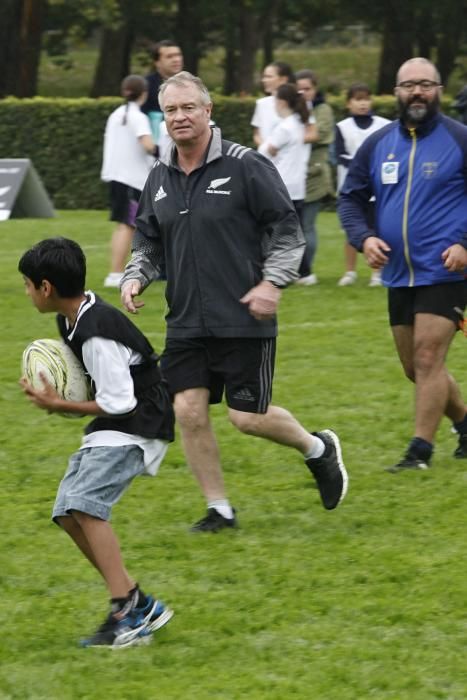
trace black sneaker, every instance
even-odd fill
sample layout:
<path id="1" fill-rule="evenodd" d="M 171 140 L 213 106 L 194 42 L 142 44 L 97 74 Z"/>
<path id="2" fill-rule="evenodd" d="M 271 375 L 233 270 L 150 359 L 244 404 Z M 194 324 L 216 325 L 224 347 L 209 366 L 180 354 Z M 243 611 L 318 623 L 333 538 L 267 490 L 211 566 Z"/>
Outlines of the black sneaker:
<path id="1" fill-rule="evenodd" d="M 215 533 L 225 528 L 237 528 L 237 522 L 235 516 L 235 510 L 233 510 L 234 516 L 233 518 L 226 518 L 219 513 L 215 508 L 208 508 L 206 516 L 201 519 L 193 525 L 190 529 L 191 532 L 210 532 Z"/>
<path id="2" fill-rule="evenodd" d="M 134 615 L 132 611 L 122 617 L 118 617 L 115 613 L 110 613 L 104 622 L 92 636 L 79 642 L 81 647 L 109 647 L 113 649 L 119 649 L 140 644 L 148 643 L 151 638 L 150 632 L 147 628 L 148 624 L 148 620 L 144 620 L 138 615 Z"/>
<path id="3" fill-rule="evenodd" d="M 413 455 L 408 452 L 403 458 L 400 462 L 386 469 L 387 472 L 393 473 L 397 473 L 406 470 L 425 470 L 429 469 L 430 465 L 430 460 L 423 460 Z"/>
<path id="4" fill-rule="evenodd" d="M 323 505 L 326 509 L 331 510 L 337 507 L 344 498 L 346 494 L 348 486 L 348 477 L 346 469 L 342 459 L 342 453 L 340 443 L 336 434 L 330 430 L 326 430 L 311 434 L 321 439 L 325 445 L 325 452 L 321 457 L 313 459 L 309 459 L 305 461 L 309 469 L 313 475 L 317 483 Z"/>
<path id="5" fill-rule="evenodd" d="M 454 452 L 453 457 L 460 459 L 467 458 L 467 434 L 458 434 L 458 446 Z"/>

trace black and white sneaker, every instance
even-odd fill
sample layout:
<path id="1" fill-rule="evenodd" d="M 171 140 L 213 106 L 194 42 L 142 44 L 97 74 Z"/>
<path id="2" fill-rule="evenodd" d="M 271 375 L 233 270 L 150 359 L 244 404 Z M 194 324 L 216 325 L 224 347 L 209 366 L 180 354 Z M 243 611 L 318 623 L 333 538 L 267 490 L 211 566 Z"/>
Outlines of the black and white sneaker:
<path id="1" fill-rule="evenodd" d="M 320 458 L 308 459 L 305 461 L 309 469 L 313 475 L 317 483 L 323 505 L 327 510 L 331 510 L 337 507 L 342 501 L 346 494 L 348 486 L 348 475 L 342 457 L 342 453 L 340 443 L 336 434 L 331 430 L 325 430 L 311 434 L 323 440 L 325 447 L 325 452 Z"/>
<path id="2" fill-rule="evenodd" d="M 214 508 L 208 508 L 206 515 L 198 521 L 190 528 L 190 532 L 209 532 L 216 533 L 221 530 L 227 528 L 237 528 L 237 521 L 235 515 L 235 510 L 233 510 L 233 518 L 226 518 L 222 515 Z"/>
<path id="3" fill-rule="evenodd" d="M 429 469 L 430 465 L 430 460 L 423 460 L 417 457 L 409 452 L 407 452 L 401 461 L 385 470 L 390 473 L 398 473 L 402 471 L 413 470 L 425 470 Z"/>

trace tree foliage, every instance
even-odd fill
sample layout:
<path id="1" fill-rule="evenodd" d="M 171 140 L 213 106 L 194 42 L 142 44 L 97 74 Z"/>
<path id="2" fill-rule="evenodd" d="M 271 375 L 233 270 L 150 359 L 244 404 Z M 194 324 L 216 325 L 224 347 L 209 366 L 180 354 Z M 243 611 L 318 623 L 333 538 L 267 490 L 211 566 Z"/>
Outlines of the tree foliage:
<path id="1" fill-rule="evenodd" d="M 442 80 L 446 83 L 455 66 L 456 59 L 462 48 L 462 44 L 467 38 L 467 28 L 465 22 L 467 7 L 466 0 L 397 0 L 385 0 L 385 2 L 372 2 L 368 0 L 355 0 L 351 5 L 343 4 L 343 17 L 348 20 L 352 17 L 368 24 L 373 30 L 382 33 L 382 49 L 379 70 L 378 93 L 389 93 L 393 88 L 398 68 L 404 60 L 417 55 L 423 56 L 436 62 L 441 74 Z"/>
<path id="2" fill-rule="evenodd" d="M 256 56 L 261 50 L 264 63 L 272 61 L 278 43 L 306 44 L 315 30 L 326 23 L 339 27 L 361 23 L 381 36 L 382 43 L 377 92 L 386 93 L 392 90 L 396 72 L 402 61 L 415 55 L 422 55 L 435 60 L 445 83 L 455 67 L 457 58 L 467 40 L 467 32 L 464 19 L 467 8 L 467 0 L 372 0 L 355 0 L 351 3 L 340 0 L 257 0 L 239 0 L 222 4 L 215 0 L 112 0 L 2 0 L 0 7 L 0 95 L 33 96 L 36 92 L 41 47 L 66 67 L 70 60 L 67 54 L 69 44 L 78 40 L 97 40 L 98 60 L 90 95 L 97 96 L 118 94 L 122 78 L 129 73 L 131 56 L 163 38 L 173 38 L 183 49 L 186 69 L 197 73 L 200 58 L 212 48 L 222 46 L 225 50 L 223 90 L 226 94 L 251 93 L 254 87 Z"/>

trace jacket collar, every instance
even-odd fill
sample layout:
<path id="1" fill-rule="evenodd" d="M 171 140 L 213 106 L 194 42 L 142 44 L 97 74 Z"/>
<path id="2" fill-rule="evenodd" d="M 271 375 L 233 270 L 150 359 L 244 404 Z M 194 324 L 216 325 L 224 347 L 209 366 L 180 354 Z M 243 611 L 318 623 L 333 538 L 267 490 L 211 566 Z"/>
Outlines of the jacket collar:
<path id="1" fill-rule="evenodd" d="M 207 164 L 221 157 L 222 153 L 222 138 L 220 129 L 217 127 L 211 127 L 212 135 L 208 145 L 207 151 L 203 160 L 203 164 Z M 179 169 L 177 162 L 177 151 L 176 144 L 172 143 L 171 147 L 167 151 L 164 157 L 159 159 L 163 164 L 170 168 Z"/>
<path id="2" fill-rule="evenodd" d="M 436 127 L 440 123 L 442 116 L 440 112 L 436 114 L 428 120 L 420 124 L 415 128 L 415 132 L 418 137 L 423 137 L 429 135 Z M 410 137 L 410 132 L 408 128 L 399 120 L 399 126 L 400 130 L 405 137 Z"/>

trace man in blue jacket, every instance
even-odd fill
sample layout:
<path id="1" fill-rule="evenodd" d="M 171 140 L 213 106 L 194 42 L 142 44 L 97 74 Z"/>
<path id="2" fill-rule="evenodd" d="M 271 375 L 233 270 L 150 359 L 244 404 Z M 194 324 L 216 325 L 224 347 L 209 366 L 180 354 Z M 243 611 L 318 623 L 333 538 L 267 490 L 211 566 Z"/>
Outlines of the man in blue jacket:
<path id="1" fill-rule="evenodd" d="M 133 314 L 142 303 L 135 299 L 148 285 L 163 262 L 167 265 L 167 337 L 161 365 L 172 395 L 187 460 L 200 484 L 208 505 L 207 515 L 191 528 L 197 532 L 213 532 L 236 525 L 235 514 L 225 494 L 217 444 L 209 417 L 209 404 L 220 402 L 225 391 L 230 421 L 241 431 L 298 449 L 316 480 L 325 509 L 334 509 L 344 498 L 347 488 L 347 477 L 338 437 L 330 430 L 310 434 L 287 410 L 270 404 L 277 330 L 276 312 L 282 289 L 296 279 L 305 243 L 293 205 L 275 166 L 255 151 L 221 138 L 220 129 L 210 127 L 211 101 L 207 89 L 198 78 L 184 71 L 164 82 L 159 94 L 173 148 L 156 163 L 148 178 L 139 207 L 132 260 L 128 263 L 122 283 L 122 301 Z"/>
<path id="2" fill-rule="evenodd" d="M 398 355 L 407 377 L 415 383 L 415 428 L 414 435 L 402 460 L 388 470 L 394 471 L 429 468 L 435 434 L 444 413 L 452 421 L 459 435 L 459 444 L 453 456 L 467 459 L 467 424 L 466 407 L 456 383 L 445 367 L 445 358 L 463 314 L 466 302 L 467 228 L 467 128 L 440 113 L 440 76 L 435 66 L 425 58 L 413 58 L 403 64 L 398 72 L 395 93 L 398 99 L 400 118 L 369 137 L 356 154 L 341 192 L 338 208 L 341 221 L 351 244 L 363 253 L 372 269 L 382 269 L 382 283 L 388 287 L 389 318 Z M 374 230 L 369 227 L 366 215 L 368 201 L 374 195 L 376 199 L 376 214 Z"/>

